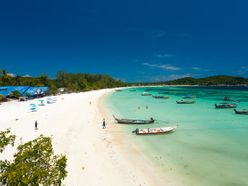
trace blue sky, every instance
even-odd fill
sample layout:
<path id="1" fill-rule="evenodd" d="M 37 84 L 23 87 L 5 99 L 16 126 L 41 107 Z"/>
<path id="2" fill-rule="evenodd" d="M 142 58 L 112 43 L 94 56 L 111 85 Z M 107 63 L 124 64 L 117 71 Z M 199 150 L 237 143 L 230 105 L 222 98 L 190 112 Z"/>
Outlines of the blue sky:
<path id="1" fill-rule="evenodd" d="M 159 81 L 173 79 L 187 76 L 200 77 L 222 74 L 243 76 L 248 77 L 248 10 L 248 0 L 205 0 L 201 1 L 197 0 L 135 0 L 72 0 L 68 1 L 58 0 L 45 0 L 41 1 L 27 0 L 0 1 L 0 68 L 6 68 L 9 72 L 21 75 L 28 74 L 34 76 L 45 74 L 55 78 L 57 71 L 97 73 L 108 74 L 116 78 L 128 81 Z"/>

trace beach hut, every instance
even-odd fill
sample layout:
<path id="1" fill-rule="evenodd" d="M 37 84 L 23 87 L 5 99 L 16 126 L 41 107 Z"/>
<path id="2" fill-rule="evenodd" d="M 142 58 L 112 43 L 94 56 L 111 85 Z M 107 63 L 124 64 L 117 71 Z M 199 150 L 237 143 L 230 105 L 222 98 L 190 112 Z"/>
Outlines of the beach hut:
<path id="1" fill-rule="evenodd" d="M 66 90 L 66 88 L 62 87 L 58 89 L 58 93 L 61 94 L 65 92 Z"/>
<path id="2" fill-rule="evenodd" d="M 48 87 L 30 87 L 25 93 L 30 95 L 30 97 L 36 98 L 40 98 L 45 96 L 47 95 L 49 90 Z"/>
<path id="3" fill-rule="evenodd" d="M 28 94 L 28 97 L 36 98 L 43 97 L 47 95 L 49 91 L 49 88 L 47 87 L 41 86 L 37 87 L 27 86 L 0 86 L 0 94 L 4 96 L 4 97 L 8 97 L 10 96 L 12 92 L 17 91 L 21 94 L 22 97 L 27 97 Z"/>
<path id="4" fill-rule="evenodd" d="M 55 102 L 54 101 L 52 98 L 47 98 L 47 104 L 51 104 Z"/>
<path id="5" fill-rule="evenodd" d="M 29 88 L 29 86 L 4 86 L 0 87 L 0 94 L 4 96 L 4 97 L 8 97 L 10 96 L 12 92 L 17 91 L 22 95 L 24 95 L 24 94 Z"/>
<path id="6" fill-rule="evenodd" d="M 19 100 L 20 102 L 27 101 L 28 98 L 26 97 L 20 97 Z"/>

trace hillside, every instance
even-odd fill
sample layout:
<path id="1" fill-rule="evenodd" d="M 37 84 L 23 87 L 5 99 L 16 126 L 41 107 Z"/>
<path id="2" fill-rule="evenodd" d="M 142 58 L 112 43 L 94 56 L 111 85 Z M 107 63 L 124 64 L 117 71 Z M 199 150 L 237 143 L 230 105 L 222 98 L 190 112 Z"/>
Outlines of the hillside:
<path id="1" fill-rule="evenodd" d="M 157 82 L 143 83 L 139 83 L 139 85 L 201 85 L 205 86 L 218 85 L 247 85 L 248 83 L 248 79 L 242 77 L 234 76 L 230 76 L 220 75 L 218 76 L 212 76 L 204 78 L 199 78 L 187 77 L 169 81 Z"/>

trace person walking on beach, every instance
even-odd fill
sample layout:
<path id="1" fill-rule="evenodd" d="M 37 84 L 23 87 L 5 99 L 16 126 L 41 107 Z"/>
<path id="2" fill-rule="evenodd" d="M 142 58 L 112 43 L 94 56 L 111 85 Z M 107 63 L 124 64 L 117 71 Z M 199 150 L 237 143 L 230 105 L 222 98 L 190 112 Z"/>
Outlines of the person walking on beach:
<path id="1" fill-rule="evenodd" d="M 104 130 L 106 127 L 106 123 L 104 118 L 103 121 L 102 126 Z"/>
<path id="2" fill-rule="evenodd" d="M 35 124 L 35 130 L 38 130 L 38 123 L 36 119 Z"/>

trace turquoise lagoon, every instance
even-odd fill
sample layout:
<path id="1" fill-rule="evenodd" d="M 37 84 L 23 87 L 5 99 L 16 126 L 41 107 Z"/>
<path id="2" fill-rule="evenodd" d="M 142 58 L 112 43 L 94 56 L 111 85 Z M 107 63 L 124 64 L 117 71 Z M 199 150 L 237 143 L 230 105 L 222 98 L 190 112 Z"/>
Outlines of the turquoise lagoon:
<path id="1" fill-rule="evenodd" d="M 148 118 L 152 117 L 158 120 L 155 124 L 139 126 L 121 125 L 119 129 L 126 133 L 135 144 L 161 169 L 167 180 L 163 185 L 206 186 L 243 186 L 248 185 L 248 115 L 236 115 L 232 109 L 215 109 L 213 104 L 223 102 L 223 97 L 227 96 L 232 99 L 239 100 L 238 109 L 248 108 L 248 87 L 195 87 L 156 87 L 136 88 L 126 89 L 120 92 L 115 92 L 106 98 L 105 105 L 112 113 L 119 117 L 126 118 Z M 137 136 L 131 132 L 138 127 L 150 128 L 171 125 L 179 125 L 176 131 L 167 135 L 147 136 Z M 176 101 L 187 95 L 195 95 L 196 104 L 187 105 L 177 105 Z M 148 92 L 154 95 L 168 95 L 171 99 L 155 99 L 150 96 L 141 96 L 141 92 Z"/>

